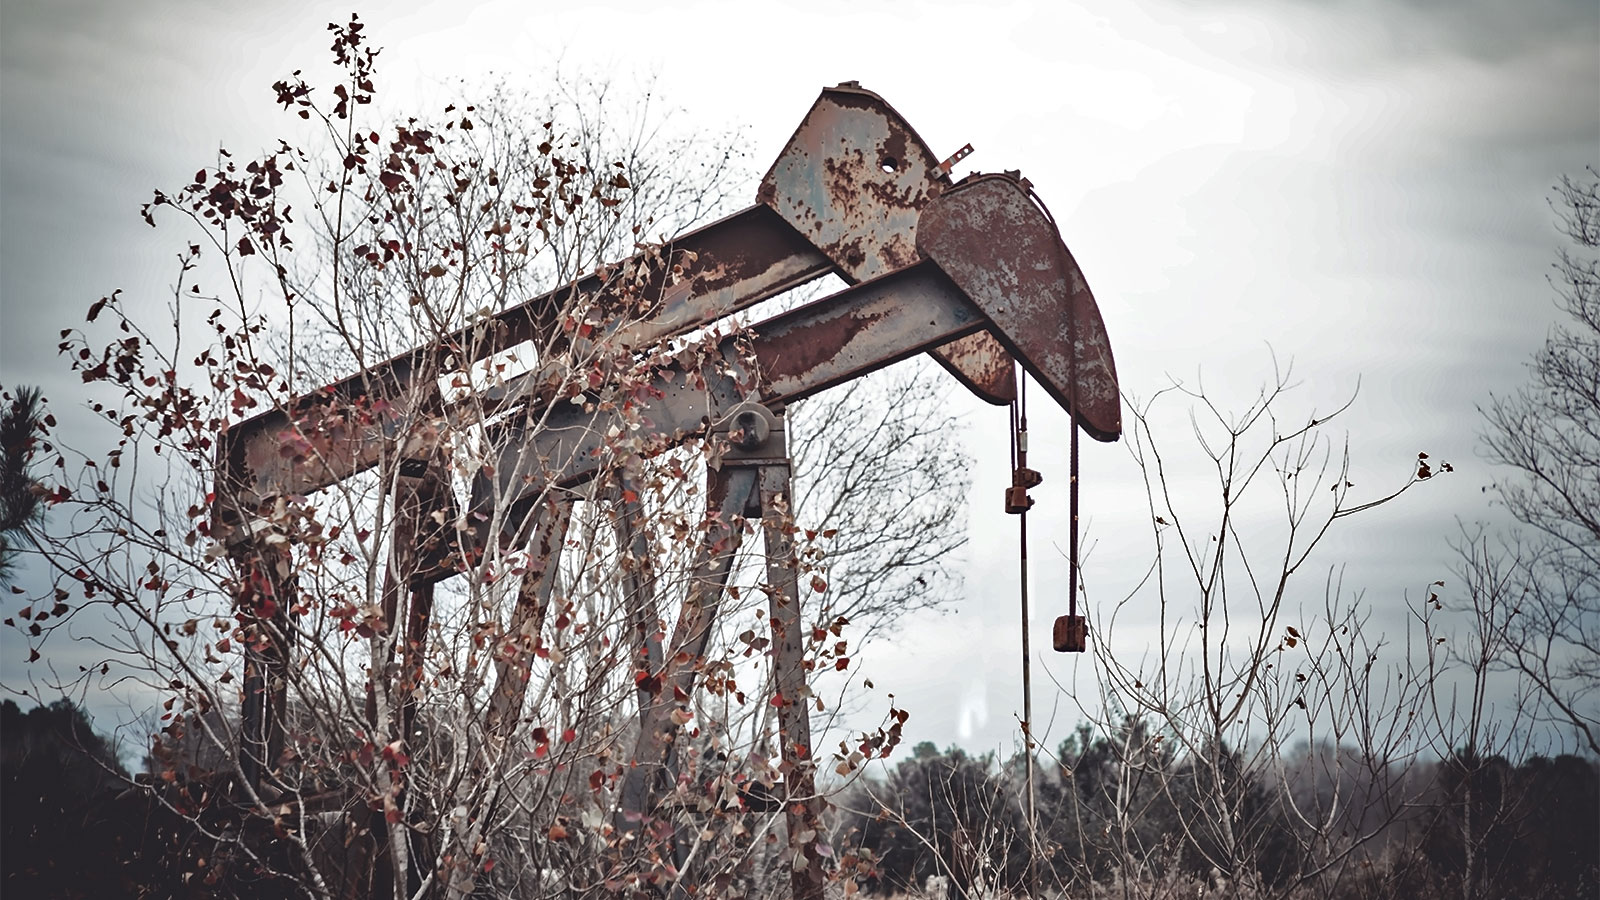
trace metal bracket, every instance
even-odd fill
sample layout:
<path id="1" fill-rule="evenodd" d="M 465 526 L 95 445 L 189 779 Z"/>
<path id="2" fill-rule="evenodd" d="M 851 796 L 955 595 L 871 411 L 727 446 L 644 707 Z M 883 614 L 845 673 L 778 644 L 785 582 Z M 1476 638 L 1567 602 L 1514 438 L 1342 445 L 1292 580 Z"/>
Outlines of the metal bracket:
<path id="1" fill-rule="evenodd" d="M 1009 514 L 1022 514 L 1033 506 L 1035 501 L 1027 494 L 1028 490 L 1041 484 L 1043 479 L 1041 474 L 1035 470 L 1021 466 L 1013 472 L 1013 484 L 1005 491 L 1005 512 Z"/>
<path id="2" fill-rule="evenodd" d="M 974 149 L 971 143 L 967 143 L 948 158 L 933 168 L 933 174 L 937 177 L 948 177 L 955 165 L 973 153 Z"/>

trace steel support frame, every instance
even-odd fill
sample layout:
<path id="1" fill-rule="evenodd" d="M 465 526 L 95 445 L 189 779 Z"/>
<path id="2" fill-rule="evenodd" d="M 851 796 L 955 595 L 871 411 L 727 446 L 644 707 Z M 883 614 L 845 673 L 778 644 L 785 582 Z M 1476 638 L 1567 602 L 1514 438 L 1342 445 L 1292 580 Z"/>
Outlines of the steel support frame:
<path id="1" fill-rule="evenodd" d="M 725 341 L 691 392 L 683 379 L 661 385 L 647 411 L 651 434 L 669 444 L 694 435 L 752 395 L 775 408 L 918 352 L 938 349 L 968 377 L 1013 353 L 1093 438 L 1114 441 L 1120 432 L 1120 409 L 1109 345 L 1088 287 L 1051 223 L 1026 195 L 1026 183 L 1009 176 L 986 176 L 932 190 L 901 205 L 917 213 L 914 230 L 828 231 L 870 213 L 849 206 L 862 193 L 843 181 L 828 192 L 838 215 L 784 205 L 795 190 L 763 187 L 762 204 L 696 236 L 736 247 L 757 233 L 779 241 L 769 253 L 725 252 L 727 261 L 688 286 L 663 285 L 661 315 L 644 330 L 666 335 L 836 268 L 854 288 L 758 325 L 748 353 Z M 437 367 L 435 357 L 451 349 L 449 340 L 395 360 L 230 430 L 219 445 L 218 533 L 233 532 L 241 575 L 236 602 L 247 634 L 241 763 L 246 781 L 259 785 L 281 755 L 290 627 L 288 612 L 297 594 L 289 558 L 281 545 L 260 540 L 256 517 L 273 499 L 323 488 L 380 461 L 398 445 L 406 455 L 430 451 L 451 424 L 427 389 L 411 409 L 388 402 Z M 741 537 L 736 518 L 761 516 L 766 534 L 774 662 L 791 840 L 806 859 L 794 887 L 800 900 L 820 895 L 808 717 L 804 700 L 804 637 L 790 534 L 768 520 L 788 497 L 788 462 L 781 447 L 771 456 L 736 455 L 708 476 L 709 526 L 668 652 L 655 656 L 641 621 L 639 635 L 641 729 L 634 767 L 624 781 L 621 812 L 637 827 L 673 761 L 676 709 L 690 697 Z M 461 543 L 522 538 L 544 492 L 574 487 L 598 475 L 591 451 L 604 416 L 562 403 L 539 433 L 514 434 L 493 472 L 515 472 L 524 455 L 558 464 L 533 467 L 545 476 L 522 484 L 481 484 L 474 490 L 473 510 L 499 513 L 511 528 Z M 420 591 L 456 569 L 443 564 L 419 582 L 391 576 L 383 600 L 394 628 L 402 588 L 410 591 L 401 678 L 409 683 L 420 669 L 429 601 Z M 807 170 L 805 155 L 832 142 L 838 116 L 875 98 L 830 90 L 792 142 L 800 156 L 781 159 L 767 182 Z M 533 574 L 513 616 L 512 639 L 527 634 L 536 647 L 562 536 L 557 534 L 545 570 Z M 521 714 L 527 671 L 498 659 L 491 732 L 508 736 Z M 878 149 L 849 159 L 851 171 L 909 178 L 922 164 L 892 129 Z M 502 315 L 493 334 L 473 356 L 546 331 L 547 304 L 534 302 Z M 284 441 L 307 443 L 311 452 L 284 454 Z M 968 338 L 990 335 L 1000 343 L 986 350 Z M 649 588 L 647 572 L 629 588 L 636 597 Z M 494 401 L 543 403 L 518 394 Z M 389 412 L 364 415 L 380 399 Z M 478 547 L 456 546 L 463 561 Z M 707 246 L 700 262 L 720 258 Z"/>
<path id="2" fill-rule="evenodd" d="M 774 699 L 778 719 L 783 801 L 791 861 L 791 884 L 794 900 L 822 900 L 824 880 L 819 798 L 816 792 L 805 661 L 807 631 L 800 603 L 798 559 L 794 549 L 791 482 L 792 470 L 781 417 L 759 408 L 764 422 L 760 441 L 739 433 L 738 414 L 728 416 L 719 430 L 744 443 L 734 447 L 707 476 L 708 526 L 697 553 L 691 582 L 662 667 L 639 670 L 641 730 L 632 765 L 625 778 L 618 811 L 619 829 L 637 834 L 656 818 L 662 794 L 676 788 L 678 726 L 672 712 L 688 707 L 736 556 L 742 544 L 741 518 L 762 521 L 772 654 Z M 676 863 L 683 864 L 687 842 L 670 825 L 666 830 Z M 651 658 L 647 643 L 638 650 L 647 667 Z M 671 897 L 688 896 L 675 884 Z"/>
<path id="3" fill-rule="evenodd" d="M 686 707 L 701 669 L 733 563 L 743 541 L 741 520 L 758 501 L 756 469 L 745 467 L 727 467 L 707 472 L 707 527 L 693 561 L 689 584 L 660 669 L 640 669 L 635 678 L 641 690 L 640 730 L 630 767 L 624 776 L 616 822 L 621 832 L 647 837 L 652 829 L 647 828 L 664 792 L 676 788 L 675 746 L 680 726 L 672 720 L 673 713 Z"/>
<path id="4" fill-rule="evenodd" d="M 238 765 L 249 790 L 259 798 L 283 752 L 285 736 L 282 717 L 286 705 L 289 638 L 289 610 L 299 592 L 288 553 L 275 547 L 249 545 L 233 552 L 239 573 L 233 603 L 245 629 L 245 663 L 242 683 L 241 736 Z"/>
<path id="5" fill-rule="evenodd" d="M 808 635 L 799 595 L 799 568 L 794 546 L 795 525 L 792 517 L 791 462 L 786 455 L 781 460 L 759 464 L 759 494 L 766 551 L 767 590 L 772 641 L 773 674 L 785 792 L 783 796 L 791 865 L 791 883 L 793 900 L 821 900 L 823 893 L 821 802 L 815 787 L 815 760 L 809 716 L 812 695 L 806 682 L 805 651 Z"/>

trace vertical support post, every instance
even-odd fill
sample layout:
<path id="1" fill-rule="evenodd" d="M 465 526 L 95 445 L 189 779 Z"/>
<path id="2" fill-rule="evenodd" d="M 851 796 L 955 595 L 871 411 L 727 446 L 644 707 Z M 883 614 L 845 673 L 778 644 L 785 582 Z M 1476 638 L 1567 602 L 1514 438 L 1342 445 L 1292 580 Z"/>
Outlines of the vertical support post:
<path id="1" fill-rule="evenodd" d="M 376 679 L 394 679 L 385 685 L 402 693 L 397 722 L 392 723 L 400 738 L 410 740 L 414 723 L 415 694 L 420 682 L 426 650 L 427 629 L 433 602 L 433 583 L 424 573 L 424 560 L 435 554 L 446 541 L 454 519 L 454 499 L 447 482 L 433 466 L 422 460 L 403 461 L 393 500 L 393 522 L 391 548 L 381 589 L 381 607 L 386 630 L 382 655 L 373 661 L 372 683 L 368 686 L 366 714 L 375 729 L 379 724 Z M 398 672 L 393 668 L 397 648 L 401 662 Z"/>
<path id="2" fill-rule="evenodd" d="M 625 602 L 633 632 L 633 657 L 635 666 L 645 677 L 635 679 L 640 722 L 642 726 L 645 710 L 652 704 L 655 694 L 651 686 L 650 675 L 661 670 L 663 662 L 663 641 L 656 636 L 660 625 L 656 595 L 657 585 L 647 532 L 642 527 L 644 512 L 635 483 L 625 475 L 607 489 L 613 506 L 613 526 L 616 532 L 618 545 L 625 555 L 621 563 L 626 587 Z"/>
<path id="3" fill-rule="evenodd" d="M 559 555 L 571 520 L 572 506 L 570 502 L 551 500 L 538 508 L 529 547 L 528 569 L 523 578 L 511 619 L 495 655 L 496 680 L 486 719 L 486 727 L 490 735 L 501 741 L 509 737 L 521 715 L 528 684 L 530 659 L 537 650 L 559 568 Z"/>
<path id="4" fill-rule="evenodd" d="M 434 584 L 424 581 L 410 584 L 406 625 L 401 656 L 401 684 L 404 695 L 401 711 L 400 735 L 409 747 L 414 747 L 414 738 L 418 735 L 416 716 L 417 702 L 424 678 L 428 630 L 434 598 Z"/>
<path id="5" fill-rule="evenodd" d="M 434 598 L 433 582 L 423 576 L 423 562 L 443 543 L 454 519 L 454 500 L 447 480 L 428 459 L 410 459 L 401 461 L 393 501 L 393 523 L 390 553 L 385 569 L 381 600 L 386 629 L 380 650 L 375 649 L 365 711 L 376 735 L 385 714 L 392 716 L 388 724 L 410 752 L 415 752 L 418 696 L 424 679 L 428 629 Z M 416 849 L 407 847 L 420 835 L 380 819 L 376 829 L 382 837 L 374 863 L 374 895 L 388 895 L 400 884 L 410 894 L 421 887 L 421 869 L 411 861 Z M 403 790 L 393 797 L 393 803 L 403 808 L 405 801 Z M 378 709 L 378 695 L 387 697 L 385 710 Z M 398 648 L 399 666 L 394 665 Z M 377 680 L 385 680 L 381 691 Z"/>
<path id="6" fill-rule="evenodd" d="M 757 498 L 755 469 L 727 467 L 707 473 L 707 528 L 696 554 L 688 589 L 661 670 L 641 672 L 640 684 L 648 689 L 649 701 L 641 709 L 641 730 L 631 763 L 623 782 L 617 821 L 619 831 L 636 832 L 654 810 L 654 795 L 667 774 L 678 730 L 671 714 L 679 709 L 681 700 L 692 694 L 736 553 L 742 542 L 742 530 L 736 521 Z"/>
<path id="7" fill-rule="evenodd" d="M 409 739 L 412 723 L 411 666 L 418 656 L 410 646 L 411 634 L 416 630 L 411 625 L 416 598 L 409 589 L 409 574 L 415 569 L 418 556 L 412 537 L 417 530 L 418 506 L 417 492 L 410 480 L 402 478 L 393 505 L 394 526 L 389 559 L 385 571 L 381 597 L 385 620 L 383 666 L 374 676 L 387 679 L 396 674 L 387 687 L 389 691 L 399 691 L 402 695 L 396 719 L 391 725 L 401 739 Z M 397 673 L 393 668 L 397 648 L 403 661 Z"/>
<path id="8" fill-rule="evenodd" d="M 289 630 L 288 611 L 293 602 L 296 588 L 287 551 L 251 543 L 235 554 L 240 573 L 235 602 L 245 621 L 246 644 L 242 707 L 240 767 L 251 790 L 260 791 L 281 756 L 284 742 L 283 713 L 286 703 Z"/>
<path id="9" fill-rule="evenodd" d="M 823 896 L 822 858 L 816 847 L 821 840 L 820 801 L 816 794 L 814 749 L 811 742 L 805 663 L 806 626 L 800 603 L 797 562 L 793 540 L 795 528 L 791 513 L 791 463 L 786 457 L 760 466 L 760 501 L 765 542 L 770 621 L 773 633 L 773 666 L 782 761 L 786 787 L 785 812 L 792 863 L 791 880 L 793 900 L 820 900 Z M 783 431 L 775 428 L 774 435 L 781 443 Z"/>

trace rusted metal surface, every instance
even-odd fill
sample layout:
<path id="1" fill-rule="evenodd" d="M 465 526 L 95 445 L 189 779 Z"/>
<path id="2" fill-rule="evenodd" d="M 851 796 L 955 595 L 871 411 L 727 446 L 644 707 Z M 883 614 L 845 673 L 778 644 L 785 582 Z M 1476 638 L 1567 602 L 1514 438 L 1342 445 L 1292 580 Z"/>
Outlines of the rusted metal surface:
<path id="1" fill-rule="evenodd" d="M 1086 652 L 1087 644 L 1087 618 L 1080 615 L 1062 615 L 1056 619 L 1053 628 L 1053 648 L 1059 652 Z"/>
<path id="2" fill-rule="evenodd" d="M 722 341 L 716 353 L 692 370 L 677 366 L 664 369 L 636 405 L 645 424 L 633 434 L 647 443 L 672 444 L 701 433 L 754 392 L 770 407 L 777 408 L 983 328 L 988 323 L 976 306 L 932 262 L 923 262 L 758 324 L 748 342 L 760 371 L 747 366 L 740 341 L 733 336 Z M 491 477 L 482 477 L 474 487 L 472 509 L 515 529 L 525 519 L 527 504 L 553 486 L 574 486 L 594 477 L 602 465 L 605 436 L 613 426 L 623 427 L 613 414 L 563 402 L 542 412 L 535 426 L 510 423 Z"/>
<path id="3" fill-rule="evenodd" d="M 924 262 L 818 301 L 754 327 L 750 343 L 759 366 L 762 400 L 778 407 L 864 375 L 983 328 L 987 323 L 974 305 L 936 267 Z"/>
<path id="4" fill-rule="evenodd" d="M 659 272 L 644 296 L 660 298 L 650 317 L 642 323 L 627 323 L 620 333 L 624 343 L 634 347 L 655 342 L 718 320 L 829 272 L 829 261 L 800 235 L 771 215 L 771 210 L 758 205 L 667 243 L 664 250 L 667 257 L 674 260 L 692 255 L 692 261 L 682 264 L 687 276 L 669 281 Z"/>
<path id="5" fill-rule="evenodd" d="M 1080 271 L 1038 207 L 1012 178 L 986 175 L 948 193 L 924 211 L 923 249 L 932 258 L 754 325 L 749 345 L 760 371 L 751 371 L 735 338 L 725 339 L 714 358 L 692 371 L 669 370 L 656 381 L 642 405 L 643 440 L 670 444 L 699 433 L 753 393 L 774 409 L 986 327 L 998 332 L 1042 385 L 1094 438 L 1113 441 L 1120 435 L 1120 398 L 1105 328 Z M 581 484 L 597 472 L 606 434 L 614 423 L 609 414 L 560 403 L 524 434 L 515 423 L 490 479 L 483 480 L 474 492 L 473 510 L 499 514 L 511 525 L 523 518 L 516 505 L 551 486 Z"/>
<path id="6" fill-rule="evenodd" d="M 1109 340 L 1099 311 L 1080 269 L 1044 214 L 1016 180 L 1006 175 L 988 175 L 972 178 L 946 192 L 926 210 L 918 230 L 918 245 L 984 312 L 995 325 L 994 333 L 1058 403 L 1072 412 L 1077 423 L 1096 440 L 1114 441 L 1121 435 L 1120 396 Z"/>
<path id="7" fill-rule="evenodd" d="M 435 462 L 411 459 L 401 470 L 403 474 L 395 480 L 390 510 L 393 532 L 381 590 L 381 609 L 386 636 L 401 635 L 388 643 L 380 670 L 385 682 L 408 692 L 416 679 L 408 673 L 419 667 L 422 651 L 412 645 L 426 637 L 426 619 L 431 615 L 432 585 L 436 580 L 425 577 L 426 560 L 440 553 L 453 537 L 453 529 L 447 526 L 456 519 L 456 503 L 448 482 L 448 473 Z M 376 684 L 368 682 L 366 704 L 367 719 L 376 727 L 378 723 Z M 410 734 L 410 700 L 404 722 L 399 727 L 400 734 Z M 399 650 L 404 660 L 398 672 L 394 668 L 395 651 Z M 410 623 L 402 628 L 402 619 Z"/>
<path id="8" fill-rule="evenodd" d="M 880 96 L 851 82 L 824 90 L 761 183 L 758 200 L 768 204 L 834 262 L 841 276 L 851 285 L 878 277 L 917 262 L 916 228 L 923 207 L 949 186 L 948 170 L 904 118 Z M 980 333 L 931 351 L 935 358 L 984 401 L 1004 405 L 1017 397 L 1012 365 L 1003 347 L 989 335 Z M 951 158 L 952 164 L 971 151 L 970 144 Z"/>
<path id="9" fill-rule="evenodd" d="M 918 262 L 915 234 L 921 208 L 949 182 L 937 169 L 940 162 L 902 116 L 878 95 L 850 83 L 824 90 L 762 181 L 757 200 L 769 205 L 837 265 L 842 275 L 854 284 Z"/>
<path id="10" fill-rule="evenodd" d="M 851 284 L 875 278 L 917 262 L 916 227 L 921 210 L 948 185 L 948 178 L 925 143 L 881 97 L 855 86 L 825 90 L 762 182 L 758 205 L 675 239 L 630 296 L 647 300 L 651 310 L 641 318 L 616 317 L 599 334 L 638 347 L 697 328 L 836 269 Z M 452 425 L 436 380 L 530 340 L 545 354 L 559 349 L 564 339 L 555 324 L 564 301 L 575 293 L 598 297 L 603 310 L 620 304 L 615 282 L 598 273 L 501 312 L 484 325 L 458 331 L 433 344 L 379 364 L 228 429 L 219 441 L 219 530 L 253 517 L 262 503 L 278 496 L 313 493 L 389 458 L 426 455 Z M 1008 403 L 1016 394 L 1009 356 L 989 334 L 977 333 L 935 351 L 936 358 L 978 396 L 991 403 Z M 638 257 L 607 269 L 612 273 L 644 264 Z M 675 260 L 691 260 L 681 278 L 671 272 Z"/>
<path id="11" fill-rule="evenodd" d="M 557 577 L 560 550 L 570 523 L 572 508 L 570 503 L 550 500 L 535 512 L 536 521 L 527 550 L 529 558 L 510 621 L 495 650 L 495 685 L 486 719 L 487 732 L 503 741 L 513 732 L 525 700 L 531 662 L 542 639 L 542 630 Z"/>
<path id="12" fill-rule="evenodd" d="M 986 329 L 947 343 L 929 352 L 934 359 L 971 392 L 986 402 L 997 405 L 1007 405 L 1017 397 L 1014 360 L 1001 343 Z"/>
<path id="13" fill-rule="evenodd" d="M 551 319 L 572 291 L 599 297 L 602 305 L 615 301 L 614 285 L 595 275 L 500 313 L 483 330 L 463 330 L 436 344 L 368 368 L 365 372 L 295 399 L 286 410 L 273 410 L 227 429 L 219 444 L 219 466 L 230 491 L 218 491 L 223 521 L 247 519 L 260 503 L 281 495 L 311 493 L 388 459 L 427 455 L 450 424 L 435 380 L 530 339 L 547 350 L 557 344 Z M 694 257 L 688 276 L 674 282 L 659 265 L 639 295 L 656 300 L 647 317 L 616 320 L 616 338 L 634 346 L 660 340 L 725 316 L 828 272 L 832 263 L 765 206 L 756 206 L 674 240 L 664 251 L 665 260 Z M 442 364 L 448 356 L 456 361 L 449 369 Z"/>
<path id="14" fill-rule="evenodd" d="M 980 176 L 952 186 L 943 165 L 888 103 L 852 84 L 825 90 L 763 181 L 757 205 L 640 257 L 508 310 L 483 325 L 379 365 L 228 430 L 219 443 L 218 532 L 255 516 L 273 498 L 316 491 L 382 462 L 402 474 L 442 451 L 455 427 L 483 427 L 498 454 L 475 480 L 469 517 L 457 518 L 448 485 L 436 479 L 404 488 L 383 596 L 386 619 L 399 635 L 400 663 L 374 675 L 403 692 L 400 731 L 412 734 L 410 695 L 420 677 L 434 582 L 461 570 L 493 539 L 510 548 L 527 542 L 532 562 L 499 648 L 486 725 L 496 746 L 513 735 L 525 699 L 529 658 L 537 649 L 571 508 L 559 494 L 601 473 L 608 434 L 626 423 L 604 403 L 556 403 L 534 392 L 541 371 L 473 395 L 471 414 L 450 408 L 437 380 L 530 340 L 549 356 L 569 346 L 557 320 L 575 292 L 640 313 L 605 317 L 586 338 L 639 348 L 700 327 L 833 270 L 853 287 L 727 338 L 708 355 L 668 367 L 632 401 L 642 446 L 661 448 L 710 431 L 723 432 L 732 446 L 708 474 L 706 528 L 672 637 L 663 649 L 639 503 L 612 487 L 619 546 L 631 548 L 639 566 L 626 575 L 641 726 L 633 762 L 622 783 L 617 827 L 631 833 L 660 816 L 655 797 L 671 781 L 681 729 L 743 529 L 737 517 L 763 517 L 783 783 L 768 799 L 786 809 L 796 900 L 820 900 L 824 847 L 815 788 L 804 660 L 807 637 L 788 522 L 789 472 L 781 426 L 783 405 L 926 351 L 984 400 L 1004 404 L 1016 396 L 1012 353 L 1090 435 L 1115 441 L 1121 430 L 1116 374 L 1103 322 L 1081 273 L 1046 216 L 1014 176 Z M 251 644 L 246 661 L 242 765 L 250 784 L 265 782 L 281 752 L 289 608 L 296 591 L 282 552 L 243 537 L 231 544 L 245 575 L 237 597 L 248 624 L 269 639 Z M 1057 623 L 1056 649 L 1084 649 L 1086 623 L 1074 614 Z M 1010 512 L 1031 505 L 1019 476 Z M 681 867 L 687 843 L 678 836 L 670 847 Z M 614 275 L 646 265 L 644 281 Z M 504 415 L 485 424 L 484 408 Z"/>
<path id="15" fill-rule="evenodd" d="M 652 697 L 641 713 L 641 728 L 631 765 L 624 777 L 616 826 L 624 832 L 635 832 L 654 811 L 654 796 L 662 782 L 679 729 L 672 713 L 685 710 L 707 648 L 733 562 L 742 541 L 742 531 L 735 519 L 747 514 L 758 499 L 755 467 L 731 467 L 707 472 L 707 527 L 696 553 L 687 590 L 661 669 L 643 674 Z"/>
<path id="16" fill-rule="evenodd" d="M 798 567 L 792 536 L 795 527 L 788 517 L 791 509 L 791 467 L 786 458 L 782 463 L 759 466 L 759 492 L 765 542 L 770 624 L 773 636 L 772 664 L 783 776 L 783 795 L 789 844 L 792 896 L 797 900 L 821 900 L 824 894 L 823 855 L 827 839 L 821 824 L 821 798 L 817 795 L 815 781 L 816 758 L 811 735 L 805 657 L 810 628 L 803 616 L 799 594 Z"/>

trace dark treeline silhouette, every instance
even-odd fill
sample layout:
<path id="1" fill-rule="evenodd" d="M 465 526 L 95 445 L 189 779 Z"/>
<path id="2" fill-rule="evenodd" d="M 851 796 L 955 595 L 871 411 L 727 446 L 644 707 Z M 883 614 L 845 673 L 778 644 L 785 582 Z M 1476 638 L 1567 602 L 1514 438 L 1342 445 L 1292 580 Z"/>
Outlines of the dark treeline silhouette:
<path id="1" fill-rule="evenodd" d="M 1031 859 L 1044 896 L 1205 896 L 1429 899 L 1463 897 L 1592 898 L 1600 884 L 1600 765 L 1578 756 L 1530 756 L 1517 762 L 1463 748 L 1442 761 L 1414 762 L 1404 779 L 1422 788 L 1398 811 L 1351 782 L 1325 777 L 1334 747 L 1304 747 L 1277 769 L 1276 781 L 1235 771 L 1215 780 L 1137 716 L 1109 735 L 1084 725 L 1058 745 L 1055 758 L 1040 765 L 1037 791 L 1038 831 L 1029 835 L 1021 757 L 999 764 L 995 757 L 922 743 L 883 778 L 860 782 L 840 800 L 833 841 L 842 865 L 866 874 L 860 885 L 867 894 L 985 898 L 1026 896 Z M 0 704 L 0 785 L 3 789 L 3 895 L 8 898 L 269 897 L 292 894 L 288 885 L 251 874 L 262 870 L 234 845 L 248 817 L 229 817 L 227 804 L 207 804 L 216 812 L 187 820 L 178 815 L 194 789 L 181 769 L 146 760 L 153 773 L 129 777 L 106 738 L 95 733 L 81 709 L 64 700 L 23 713 L 11 700 Z M 1317 856 L 1296 821 L 1308 809 L 1334 809 L 1351 844 L 1347 853 Z M 1204 827 L 1207 806 L 1222 803 L 1236 811 L 1226 838 Z M 1221 868 L 1223 839 L 1249 849 L 1234 872 Z M 273 837 L 263 831 L 249 843 L 271 854 Z"/>
<path id="2" fill-rule="evenodd" d="M 130 777 L 107 739 L 94 731 L 84 711 L 65 699 L 24 712 L 12 700 L 0 701 L 0 867 L 0 894 L 5 900 L 135 898 L 264 898 L 304 896 L 277 880 L 258 877 L 259 866 L 238 851 L 241 831 L 262 829 L 218 803 L 214 813 L 190 820 L 179 815 L 190 801 L 182 776 L 170 779 L 143 774 Z"/>
<path id="3" fill-rule="evenodd" d="M 1414 900 L 1467 897 L 1594 898 L 1600 890 L 1600 765 L 1578 756 L 1481 757 L 1468 747 L 1441 761 L 1413 762 L 1403 779 L 1420 787 L 1401 808 L 1385 808 L 1386 795 L 1319 775 L 1338 769 L 1318 763 L 1336 749 L 1305 747 L 1281 766 L 1275 782 L 1259 775 L 1213 779 L 1138 718 L 1128 716 L 1118 734 L 1098 734 L 1087 724 L 1059 744 L 1054 762 L 1041 763 L 1037 791 L 1038 829 L 1034 851 L 1042 896 L 1227 897 L 1407 898 Z M 863 885 L 870 894 L 975 898 L 1028 896 L 1029 845 L 1021 757 L 999 766 L 994 757 L 922 743 L 883 778 L 860 783 L 841 804 L 837 843 L 849 861 L 864 861 L 871 873 Z M 1350 850 L 1329 860 L 1297 824 L 1295 809 L 1334 809 Z M 1199 825 L 1210 818 L 1203 806 L 1221 802 L 1236 811 L 1228 839 L 1249 850 L 1239 871 L 1223 871 L 1218 835 Z M 1393 785 L 1393 772 L 1373 782 Z"/>
<path id="4" fill-rule="evenodd" d="M 109 744 L 93 731 L 83 712 L 65 699 L 24 713 L 12 700 L 0 702 L 0 825 L 3 829 L 3 894 L 7 897 L 81 897 L 122 896 L 127 893 L 123 873 L 136 860 L 140 823 L 120 821 L 111 811 L 129 779 Z"/>

